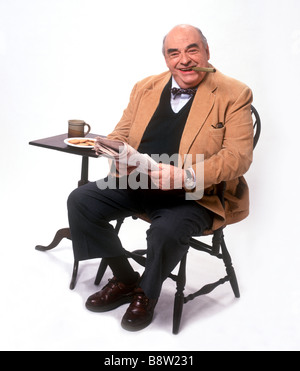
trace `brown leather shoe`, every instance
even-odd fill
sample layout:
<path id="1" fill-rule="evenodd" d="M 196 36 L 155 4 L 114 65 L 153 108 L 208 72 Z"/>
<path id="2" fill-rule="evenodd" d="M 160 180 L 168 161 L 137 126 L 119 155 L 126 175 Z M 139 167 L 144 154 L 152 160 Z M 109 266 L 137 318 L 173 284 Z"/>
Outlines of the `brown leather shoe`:
<path id="1" fill-rule="evenodd" d="M 139 288 L 135 290 L 135 295 L 133 300 L 131 304 L 123 317 L 121 324 L 124 329 L 130 331 L 138 331 L 143 329 L 150 325 L 152 321 L 154 313 L 154 310 L 158 300 L 156 299 L 148 299 L 142 289 Z"/>
<path id="2" fill-rule="evenodd" d="M 124 304 L 131 302 L 135 294 L 135 290 L 137 287 L 140 277 L 140 275 L 138 279 L 134 284 L 126 285 L 121 282 L 115 277 L 109 280 L 109 283 L 100 291 L 94 294 L 87 299 L 86 306 L 87 309 L 94 312 L 104 312 L 112 310 Z"/>

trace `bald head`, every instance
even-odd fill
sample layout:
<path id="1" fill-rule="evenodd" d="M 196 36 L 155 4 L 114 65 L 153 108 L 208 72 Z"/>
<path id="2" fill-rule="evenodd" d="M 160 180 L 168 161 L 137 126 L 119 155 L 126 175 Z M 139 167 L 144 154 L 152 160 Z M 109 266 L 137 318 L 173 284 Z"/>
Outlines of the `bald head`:
<path id="1" fill-rule="evenodd" d="M 182 36 L 188 33 L 196 33 L 200 38 L 202 42 L 205 49 L 207 49 L 208 45 L 208 43 L 206 37 L 205 37 L 200 29 L 191 25 L 185 24 L 175 26 L 171 31 L 170 29 L 169 33 L 164 37 L 163 42 L 163 46 L 162 50 L 164 57 L 165 55 L 165 45 L 168 38 L 169 37 L 178 37 L 178 34 Z"/>

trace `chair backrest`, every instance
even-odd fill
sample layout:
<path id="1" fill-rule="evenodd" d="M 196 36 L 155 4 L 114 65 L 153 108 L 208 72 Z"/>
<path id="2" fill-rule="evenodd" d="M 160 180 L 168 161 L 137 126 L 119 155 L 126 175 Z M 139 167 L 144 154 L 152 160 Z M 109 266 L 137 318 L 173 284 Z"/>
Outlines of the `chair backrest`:
<path id="1" fill-rule="evenodd" d="M 251 105 L 251 111 L 253 118 L 253 127 L 254 131 L 253 144 L 253 149 L 255 148 L 259 139 L 261 131 L 261 122 L 260 117 L 257 111 L 253 105 Z"/>

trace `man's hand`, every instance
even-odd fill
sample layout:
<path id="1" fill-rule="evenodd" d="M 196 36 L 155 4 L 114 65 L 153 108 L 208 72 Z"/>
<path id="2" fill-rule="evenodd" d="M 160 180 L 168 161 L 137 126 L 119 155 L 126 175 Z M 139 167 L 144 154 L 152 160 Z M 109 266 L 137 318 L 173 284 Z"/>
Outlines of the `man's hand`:
<path id="1" fill-rule="evenodd" d="M 130 173 L 136 169 L 137 169 L 137 166 L 127 166 L 127 164 L 121 163 L 119 161 L 115 160 L 114 163 L 116 170 L 120 177 L 130 175 Z"/>
<path id="2" fill-rule="evenodd" d="M 149 173 L 152 181 L 159 189 L 164 190 L 182 189 L 184 184 L 185 171 L 183 169 L 166 164 L 159 164 L 159 170 L 154 170 Z"/>

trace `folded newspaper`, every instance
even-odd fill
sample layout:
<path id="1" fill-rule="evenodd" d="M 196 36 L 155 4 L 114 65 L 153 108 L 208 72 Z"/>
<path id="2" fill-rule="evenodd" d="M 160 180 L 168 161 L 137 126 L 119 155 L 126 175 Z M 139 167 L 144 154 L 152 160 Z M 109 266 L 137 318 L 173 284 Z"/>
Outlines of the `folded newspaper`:
<path id="1" fill-rule="evenodd" d="M 150 170 L 158 170 L 159 168 L 158 163 L 154 160 L 147 154 L 143 154 L 134 149 L 133 147 L 126 143 L 118 140 L 111 140 L 104 137 L 96 137 L 94 149 L 97 155 L 100 155 L 114 160 L 120 164 L 124 166 L 125 165 L 128 167 L 136 167 L 136 170 L 141 173 L 148 174 Z"/>

